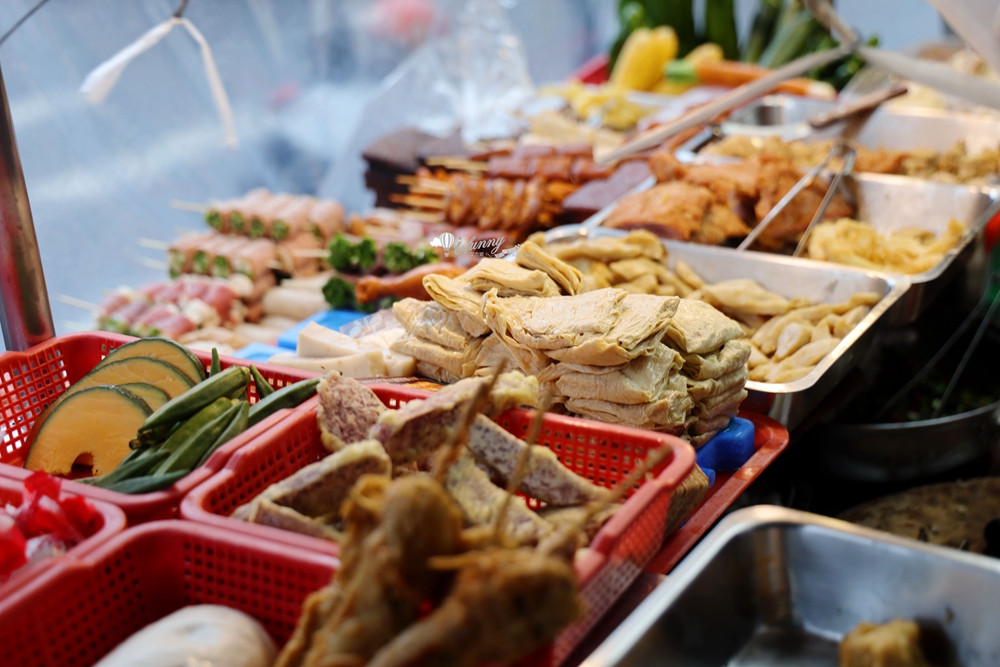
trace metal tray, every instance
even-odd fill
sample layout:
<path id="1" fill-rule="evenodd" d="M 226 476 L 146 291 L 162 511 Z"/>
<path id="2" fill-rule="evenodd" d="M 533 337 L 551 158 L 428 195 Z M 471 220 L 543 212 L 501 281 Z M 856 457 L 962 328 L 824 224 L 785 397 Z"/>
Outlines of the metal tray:
<path id="1" fill-rule="evenodd" d="M 886 317 L 886 322 L 894 327 L 913 323 L 926 309 L 937 295 L 953 280 L 964 273 L 964 290 L 972 302 L 982 293 L 985 277 L 985 226 L 1000 210 L 1000 189 L 936 183 L 900 176 L 861 174 L 845 179 L 844 184 L 848 199 L 857 207 L 857 219 L 867 222 L 884 235 L 901 228 L 919 226 L 940 235 L 947 227 L 949 220 L 953 218 L 966 225 L 966 233 L 932 270 L 906 277 L 913 286 Z M 729 256 L 740 254 L 730 248 L 720 248 Z M 845 266 L 833 263 L 821 263 L 828 267 Z"/>
<path id="2" fill-rule="evenodd" d="M 867 222 L 884 235 L 903 228 L 916 226 L 940 235 L 952 217 L 967 226 L 965 234 L 934 268 L 922 273 L 908 276 L 912 287 L 887 316 L 886 322 L 891 325 L 900 326 L 912 323 L 922 314 L 934 299 L 953 279 L 965 272 L 965 290 L 976 300 L 984 287 L 985 272 L 978 269 L 985 263 L 985 226 L 1000 209 L 1000 191 L 995 189 L 936 183 L 900 176 L 865 174 L 844 180 L 849 197 L 857 207 L 857 219 Z"/>
<path id="3" fill-rule="evenodd" d="M 876 323 L 900 301 L 911 287 L 907 277 L 862 271 L 840 265 L 756 252 L 736 252 L 731 249 L 664 240 L 671 262 L 682 259 L 709 282 L 746 278 L 754 279 L 766 288 L 788 298 L 804 297 L 815 303 L 840 303 L 860 292 L 875 292 L 883 298 L 850 334 L 806 376 L 788 384 L 747 382 L 750 395 L 744 405 L 746 409 L 765 414 L 778 421 L 790 430 L 799 424 L 851 369 L 864 354 L 872 341 Z M 557 239 L 568 240 L 581 231 L 581 226 L 567 226 L 555 229 L 545 240 L 550 243 Z M 592 237 L 626 235 L 625 231 L 602 228 L 586 230 Z"/>
<path id="4" fill-rule="evenodd" d="M 930 636 L 940 638 L 942 631 L 954 648 L 954 656 L 942 656 L 945 662 L 970 667 L 991 667 L 1000 664 L 1000 560 L 895 537 L 832 519 L 775 507 L 760 506 L 738 511 L 723 521 L 585 662 L 586 667 L 680 666 L 703 667 L 838 667 L 838 641 L 861 621 L 884 622 L 897 618 L 916 619 Z"/>
<path id="5" fill-rule="evenodd" d="M 873 112 L 835 123 L 811 135 L 809 139 L 827 139 L 835 137 L 845 137 L 872 149 L 880 147 L 898 150 L 927 149 L 946 151 L 962 140 L 970 153 L 1000 147 L 1000 124 L 991 116 L 926 109 L 914 109 L 885 104 Z M 748 131 L 803 122 L 818 113 L 828 111 L 836 106 L 838 102 L 813 100 L 783 95 L 770 95 L 733 112 L 728 121 L 748 126 Z M 698 152 L 708 143 L 721 137 L 721 133 L 709 129 L 681 145 L 679 151 L 689 154 Z"/>
<path id="6" fill-rule="evenodd" d="M 985 456 L 1000 442 L 1000 401 L 972 411 L 935 419 L 903 423 L 859 424 L 819 424 L 810 435 L 811 446 L 815 448 L 817 459 L 823 470 L 844 479 L 875 483 L 917 479 L 948 471 Z"/>

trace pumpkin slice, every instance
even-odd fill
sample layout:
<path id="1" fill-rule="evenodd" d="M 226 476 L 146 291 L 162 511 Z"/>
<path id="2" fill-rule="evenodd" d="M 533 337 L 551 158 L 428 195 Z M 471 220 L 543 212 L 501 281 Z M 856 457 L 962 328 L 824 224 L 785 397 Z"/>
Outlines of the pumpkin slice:
<path id="1" fill-rule="evenodd" d="M 94 475 L 100 475 L 112 472 L 130 451 L 129 444 L 152 410 L 141 398 L 120 387 L 99 385 L 78 391 L 55 407 L 40 428 L 30 448 L 25 465 L 27 469 L 44 471 L 50 474 L 64 475 L 70 473 L 76 460 L 91 461 Z"/>
<path id="2" fill-rule="evenodd" d="M 150 408 L 154 412 L 171 399 L 163 390 L 148 383 L 140 382 L 120 385 L 120 387 L 134 394 L 144 401 Z"/>
<path id="3" fill-rule="evenodd" d="M 66 397 L 84 389 L 100 385 L 118 386 L 131 383 L 145 383 L 160 389 L 171 399 L 183 394 L 195 384 L 189 377 L 172 365 L 161 360 L 145 357 L 133 357 L 111 362 L 97 367 L 68 389 L 62 400 Z"/>
<path id="4" fill-rule="evenodd" d="M 109 353 L 95 368 L 126 359 L 141 357 L 156 359 L 172 365 L 186 375 L 194 383 L 198 383 L 206 378 L 205 368 L 201 361 L 185 347 L 173 341 L 162 338 L 147 338 L 128 343 Z"/>

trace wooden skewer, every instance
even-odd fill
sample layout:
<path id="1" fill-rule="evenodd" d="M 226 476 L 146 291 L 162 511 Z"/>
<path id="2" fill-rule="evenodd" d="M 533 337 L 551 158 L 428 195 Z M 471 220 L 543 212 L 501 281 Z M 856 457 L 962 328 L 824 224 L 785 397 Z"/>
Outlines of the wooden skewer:
<path id="1" fill-rule="evenodd" d="M 167 262 L 152 259 L 143 257 L 140 261 L 141 264 L 147 268 L 156 269 L 154 270 L 164 271 L 168 270 L 169 266 Z"/>
<path id="2" fill-rule="evenodd" d="M 409 193 L 419 195 L 419 194 L 440 196 L 447 194 L 449 190 L 446 184 L 441 184 L 445 187 L 430 186 L 426 185 L 411 185 L 409 188 Z"/>
<path id="3" fill-rule="evenodd" d="M 204 214 L 209 210 L 209 207 L 200 203 L 174 199 L 170 201 L 170 206 L 175 209 L 189 211 Z"/>
<path id="4" fill-rule="evenodd" d="M 156 250 L 167 251 L 171 245 L 167 242 L 161 241 L 156 239 L 140 238 L 139 243 L 140 247 Z"/>
<path id="5" fill-rule="evenodd" d="M 434 157 L 425 160 L 426 164 L 430 166 L 441 166 L 448 169 L 475 172 L 483 172 L 488 171 L 490 165 L 486 162 L 474 161 L 463 158 L 449 157 Z"/>
<path id="6" fill-rule="evenodd" d="M 59 294 L 57 298 L 62 303 L 92 312 L 98 312 L 100 307 L 95 304 L 63 294 Z"/>
<path id="7" fill-rule="evenodd" d="M 435 223 L 442 223 L 446 220 L 444 216 L 441 212 L 420 211 L 412 209 L 403 209 L 402 212 L 405 217 L 422 222 Z"/>
<path id="8" fill-rule="evenodd" d="M 444 201 L 439 198 L 423 197 L 411 195 L 390 194 L 389 198 L 391 202 L 402 204 L 413 207 L 418 207 L 436 209 L 444 209 L 446 205 Z"/>
<path id="9" fill-rule="evenodd" d="M 308 258 L 315 258 L 324 259 L 328 257 L 330 253 L 326 250 L 320 249 L 301 249 L 299 250 L 293 250 L 291 253 L 293 257 Z"/>

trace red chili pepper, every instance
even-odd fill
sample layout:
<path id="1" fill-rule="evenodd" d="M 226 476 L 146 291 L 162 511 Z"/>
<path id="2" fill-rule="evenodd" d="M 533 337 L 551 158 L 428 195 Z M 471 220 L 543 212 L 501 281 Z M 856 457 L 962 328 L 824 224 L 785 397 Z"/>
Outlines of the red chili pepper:
<path id="1" fill-rule="evenodd" d="M 41 471 L 37 471 L 28 477 L 24 483 L 26 492 L 29 494 L 42 495 L 53 499 L 58 500 L 60 493 L 62 480 L 58 478 Z"/>
<path id="2" fill-rule="evenodd" d="M 103 519 L 101 513 L 85 498 L 81 496 L 66 497 L 60 501 L 61 508 L 68 518 L 71 524 L 84 536 L 91 536 L 100 529 Z"/>
<path id="3" fill-rule="evenodd" d="M 13 518 L 4 512 L 0 512 L 0 582 L 5 579 L 16 570 L 27 562 L 25 553 L 26 547 L 26 539 Z"/>

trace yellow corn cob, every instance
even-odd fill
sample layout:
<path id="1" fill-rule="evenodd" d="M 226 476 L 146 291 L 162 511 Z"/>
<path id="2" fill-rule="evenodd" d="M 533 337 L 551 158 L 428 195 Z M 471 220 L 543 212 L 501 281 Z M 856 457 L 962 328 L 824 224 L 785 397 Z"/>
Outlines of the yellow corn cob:
<path id="1" fill-rule="evenodd" d="M 662 79 L 664 66 L 676 57 L 678 50 L 678 41 L 675 31 L 667 25 L 653 29 L 640 28 L 634 31 L 625 42 L 611 76 L 611 83 L 617 87 L 634 90 L 650 91 Z"/>

